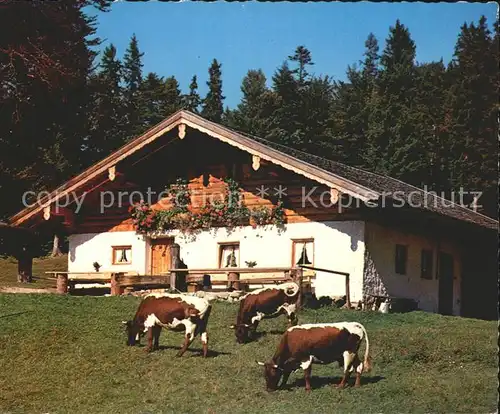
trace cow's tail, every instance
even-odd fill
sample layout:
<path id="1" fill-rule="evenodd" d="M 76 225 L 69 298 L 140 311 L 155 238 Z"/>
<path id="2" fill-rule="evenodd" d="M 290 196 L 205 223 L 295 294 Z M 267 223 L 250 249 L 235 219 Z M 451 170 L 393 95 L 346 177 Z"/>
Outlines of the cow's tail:
<path id="1" fill-rule="evenodd" d="M 360 326 L 363 332 L 365 338 L 366 344 L 363 365 L 363 371 L 368 373 L 371 369 L 371 358 L 369 354 L 369 340 L 368 335 L 364 326 L 360 324 Z"/>

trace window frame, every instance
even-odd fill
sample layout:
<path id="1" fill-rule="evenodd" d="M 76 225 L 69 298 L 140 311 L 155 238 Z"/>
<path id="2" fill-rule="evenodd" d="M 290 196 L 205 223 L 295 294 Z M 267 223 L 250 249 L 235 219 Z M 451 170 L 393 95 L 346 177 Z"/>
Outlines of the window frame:
<path id="1" fill-rule="evenodd" d="M 237 247 L 238 255 L 237 261 L 237 265 L 236 269 L 240 267 L 241 249 L 239 241 L 233 241 L 229 242 L 218 242 L 217 247 L 217 263 L 218 269 L 231 269 L 231 267 L 228 267 L 224 266 L 222 262 L 224 249 L 228 247 L 228 246 L 232 246 Z"/>
<path id="2" fill-rule="evenodd" d="M 128 265 L 132 264 L 132 246 L 130 245 L 119 245 L 117 246 L 112 246 L 112 265 Z M 121 251 L 119 250 L 129 250 L 129 254 L 128 261 L 126 262 L 122 262 L 115 260 L 117 255 L 116 256 L 117 251 Z"/>
<path id="3" fill-rule="evenodd" d="M 312 257 L 308 257 L 309 261 L 313 262 L 308 266 L 314 267 L 315 259 L 315 242 L 314 238 L 299 238 L 297 239 L 291 239 L 292 243 L 291 260 L 291 266 L 294 267 L 298 267 L 297 263 L 298 259 L 295 255 L 296 247 L 297 244 L 312 243 Z"/>
<path id="4" fill-rule="evenodd" d="M 408 253 L 408 249 L 409 251 L 408 245 L 402 244 L 396 244 L 395 246 L 394 261 L 394 269 L 396 274 L 401 275 L 407 275 Z M 397 253 L 402 251 L 404 251 L 404 259 L 403 263 L 400 263 L 399 260 L 403 260 L 399 254 Z"/>

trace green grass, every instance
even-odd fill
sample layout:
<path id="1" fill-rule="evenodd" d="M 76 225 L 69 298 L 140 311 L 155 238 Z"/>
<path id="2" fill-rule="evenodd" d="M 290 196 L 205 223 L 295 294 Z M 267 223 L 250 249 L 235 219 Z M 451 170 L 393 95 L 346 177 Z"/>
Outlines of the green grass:
<path id="1" fill-rule="evenodd" d="M 66 271 L 68 258 L 66 254 L 55 258 L 48 257 L 36 258 L 33 261 L 33 283 L 28 284 L 17 282 L 17 259 L 10 257 L 4 258 L 0 258 L 0 287 L 12 287 L 35 288 L 40 288 L 55 287 L 55 280 L 46 280 L 50 277 L 44 273 L 47 271 Z"/>
<path id="2" fill-rule="evenodd" d="M 302 323 L 350 320 L 360 321 L 368 329 L 373 359 L 373 371 L 363 376 L 362 388 L 335 389 L 329 385 L 340 380 L 341 370 L 337 365 L 313 366 L 312 394 L 305 394 L 302 371 L 291 375 L 289 383 L 295 385 L 287 390 L 270 393 L 265 392 L 262 368 L 254 360 L 268 360 L 273 353 L 285 326 L 285 319 L 262 321 L 259 330 L 268 332 L 256 342 L 245 345 L 236 345 L 233 332 L 227 327 L 235 321 L 236 304 L 215 303 L 209 324 L 210 349 L 217 354 L 207 359 L 199 358 L 200 343 L 198 337 L 183 358 L 173 357 L 182 341 L 182 334 L 162 331 L 160 351 L 148 354 L 141 347 L 126 347 L 121 320 L 131 318 L 139 302 L 136 297 L 81 297 L 50 295 L 2 294 L 0 301 L 0 412 L 143 413 L 163 412 L 168 413 L 398 413 L 406 412 L 417 413 L 490 413 L 496 411 L 497 363 L 497 328 L 494 322 L 448 317 L 420 312 L 384 315 L 376 313 L 333 309 L 305 310 L 299 315 Z"/>

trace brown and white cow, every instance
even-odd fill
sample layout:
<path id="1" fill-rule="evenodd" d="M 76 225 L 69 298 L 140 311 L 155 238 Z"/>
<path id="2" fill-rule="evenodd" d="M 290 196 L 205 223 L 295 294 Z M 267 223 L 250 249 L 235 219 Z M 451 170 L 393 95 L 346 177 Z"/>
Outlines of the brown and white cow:
<path id="1" fill-rule="evenodd" d="M 181 349 L 177 354 L 178 357 L 182 356 L 197 335 L 200 334 L 203 348 L 203 356 L 206 357 L 208 352 L 208 345 L 207 324 L 211 309 L 211 306 L 207 300 L 200 298 L 186 295 L 162 293 L 160 294 L 151 294 L 145 297 L 139 306 L 133 320 L 129 321 L 122 321 L 126 326 L 127 336 L 128 334 L 127 345 L 133 346 L 140 341 L 140 337 L 147 332 L 148 344 L 146 348 L 147 352 L 159 349 L 159 339 L 162 328 L 177 331 L 185 330 L 185 337 L 183 345 Z"/>
<path id="2" fill-rule="evenodd" d="M 300 368 L 304 370 L 306 392 L 311 390 L 310 380 L 313 363 L 326 364 L 337 362 L 344 367 L 344 375 L 337 387 L 342 388 L 346 385 L 351 373 L 356 370 L 356 376 L 355 387 L 360 386 L 360 378 L 363 371 L 368 372 L 371 368 L 371 360 L 369 354 L 369 340 L 364 326 L 356 322 L 342 322 L 338 323 L 312 324 L 299 325 L 288 329 L 283 335 L 280 343 L 271 361 L 265 363 L 256 362 L 265 367 L 265 373 L 266 387 L 269 392 L 278 389 L 279 380 L 283 377 L 280 388 L 285 385 L 290 374 Z M 363 363 L 358 356 L 358 351 L 363 338 L 367 341 Z"/>
<path id="3" fill-rule="evenodd" d="M 290 282 L 271 287 L 258 289 L 247 294 L 241 298 L 239 311 L 237 317 L 236 325 L 231 325 L 231 329 L 234 329 L 238 343 L 244 343 L 249 341 L 255 335 L 259 322 L 263 319 L 273 318 L 285 314 L 288 319 L 289 326 L 297 325 L 296 308 L 296 303 L 298 299 L 299 291 L 299 287 L 295 282 Z"/>

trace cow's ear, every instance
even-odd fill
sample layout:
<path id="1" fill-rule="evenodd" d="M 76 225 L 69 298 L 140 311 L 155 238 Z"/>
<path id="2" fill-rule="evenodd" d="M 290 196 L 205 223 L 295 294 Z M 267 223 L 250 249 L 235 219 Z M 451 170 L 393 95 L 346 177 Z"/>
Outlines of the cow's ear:
<path id="1" fill-rule="evenodd" d="M 263 366 L 265 366 L 265 363 L 258 361 L 256 361 L 257 364 Z"/>

